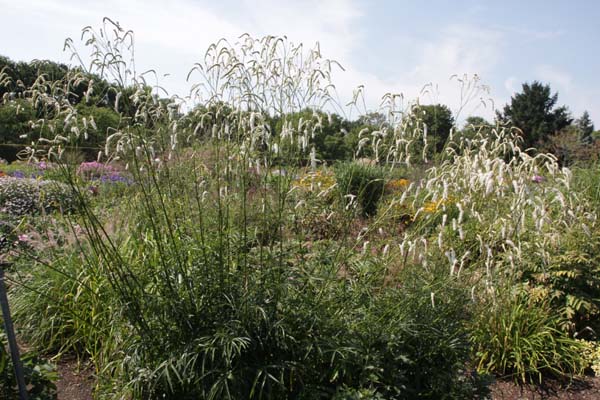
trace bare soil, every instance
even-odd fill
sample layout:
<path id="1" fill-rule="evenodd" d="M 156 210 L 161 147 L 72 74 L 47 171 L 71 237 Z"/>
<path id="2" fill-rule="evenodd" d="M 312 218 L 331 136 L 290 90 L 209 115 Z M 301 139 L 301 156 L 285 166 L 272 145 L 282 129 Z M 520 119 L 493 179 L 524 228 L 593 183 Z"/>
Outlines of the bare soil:
<path id="1" fill-rule="evenodd" d="M 542 385 L 523 385 L 507 380 L 497 380 L 490 387 L 492 400 L 600 400 L 600 377 L 586 377 L 586 379 L 569 382 L 547 381 Z M 57 383 L 57 400 L 93 400 L 93 389 L 95 382 L 93 371 L 90 365 L 81 364 L 74 358 L 62 359 L 58 364 L 59 379 Z"/>
<path id="2" fill-rule="evenodd" d="M 63 359 L 58 363 L 57 367 L 59 375 L 59 379 L 56 383 L 57 389 L 57 400 L 92 400 L 93 387 L 95 382 L 92 368 L 88 365 L 79 363 L 76 359 Z"/>
<path id="3" fill-rule="evenodd" d="M 521 385 L 517 384 L 512 381 L 506 381 L 498 380 L 491 385 L 491 396 L 493 400 L 592 400 L 600 400 L 600 377 L 588 377 L 584 379 L 566 383 L 555 381 L 549 381 L 542 385 Z"/>

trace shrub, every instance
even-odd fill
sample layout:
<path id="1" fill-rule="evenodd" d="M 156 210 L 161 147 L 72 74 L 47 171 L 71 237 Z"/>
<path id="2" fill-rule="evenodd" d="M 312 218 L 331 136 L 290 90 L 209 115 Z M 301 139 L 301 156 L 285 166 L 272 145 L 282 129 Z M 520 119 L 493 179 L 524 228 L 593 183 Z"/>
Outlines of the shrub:
<path id="1" fill-rule="evenodd" d="M 34 352 L 28 352 L 21 355 L 21 359 L 27 387 L 28 398 L 32 400 L 56 400 L 56 387 L 54 383 L 59 377 L 52 365 L 38 357 Z M 0 332 L 0 398 L 5 399 L 14 399 L 18 398 L 19 394 L 11 358 L 6 349 L 6 340 L 4 332 Z"/>
<path id="2" fill-rule="evenodd" d="M 583 356 L 586 363 L 586 367 L 593 372 L 594 376 L 600 376 L 600 343 L 596 341 L 592 341 L 580 340 L 584 347 Z"/>
<path id="3" fill-rule="evenodd" d="M 348 195 L 355 196 L 356 200 L 360 206 L 364 216 L 371 216 L 375 214 L 377 209 L 377 205 L 384 192 L 385 186 L 383 170 L 379 167 L 360 164 L 352 162 L 350 163 L 341 163 L 336 166 L 335 173 L 340 192 L 344 195 Z"/>
<path id="4" fill-rule="evenodd" d="M 13 215 L 35 214 L 42 211 L 47 212 L 51 212 L 57 210 L 68 212 L 74 210 L 77 201 L 72 189 L 66 185 L 55 181 L 41 180 L 26 178 L 4 177 L 0 179 L 0 211 Z"/>
<path id="5" fill-rule="evenodd" d="M 571 230 L 564 233 L 561 241 L 548 249 L 549 256 L 546 262 L 541 261 L 538 256 L 531 254 L 526 256 L 523 270 L 523 276 L 530 298 L 535 301 L 548 302 L 558 313 L 563 319 L 563 327 L 570 333 L 584 332 L 590 328 L 597 331 L 600 326 L 598 319 L 600 312 L 600 231 L 596 228 L 588 233 Z"/>

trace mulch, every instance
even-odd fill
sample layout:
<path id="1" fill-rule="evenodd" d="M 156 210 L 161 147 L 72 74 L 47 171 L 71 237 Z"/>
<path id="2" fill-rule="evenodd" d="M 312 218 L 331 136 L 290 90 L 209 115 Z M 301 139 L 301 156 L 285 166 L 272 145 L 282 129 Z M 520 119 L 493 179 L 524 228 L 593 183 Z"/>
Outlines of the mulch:
<path id="1" fill-rule="evenodd" d="M 563 382 L 548 380 L 542 385 L 521 385 L 511 381 L 498 380 L 491 385 L 491 396 L 492 400 L 582 400 L 600 400 L 600 377 L 586 377 L 585 379 L 568 382 Z"/>
<path id="2" fill-rule="evenodd" d="M 491 400 L 600 400 L 600 377 L 586 377 L 585 379 L 566 382 L 548 380 L 542 385 L 528 385 L 518 384 L 511 380 L 496 380 L 490 387 Z M 93 391 L 95 380 L 93 370 L 89 364 L 80 363 L 74 358 L 61 359 L 57 366 L 59 377 L 57 384 L 57 400 L 93 400 Z"/>

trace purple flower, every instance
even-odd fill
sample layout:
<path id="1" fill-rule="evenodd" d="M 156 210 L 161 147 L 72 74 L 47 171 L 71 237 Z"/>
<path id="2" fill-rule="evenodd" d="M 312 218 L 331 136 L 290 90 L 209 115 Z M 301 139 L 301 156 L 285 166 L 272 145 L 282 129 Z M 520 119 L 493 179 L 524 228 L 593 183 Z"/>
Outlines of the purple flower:
<path id="1" fill-rule="evenodd" d="M 542 183 L 544 181 L 544 177 L 543 177 L 539 175 L 534 175 L 531 180 L 535 183 Z"/>
<path id="2" fill-rule="evenodd" d="M 94 161 L 92 162 L 84 162 L 79 165 L 77 172 L 78 174 L 86 179 L 91 180 L 95 178 L 99 178 L 107 174 L 115 173 L 117 171 L 111 166 Z"/>
<path id="3" fill-rule="evenodd" d="M 21 171 L 14 171 L 11 175 L 13 176 L 11 177 L 18 178 L 25 178 L 25 174 Z"/>

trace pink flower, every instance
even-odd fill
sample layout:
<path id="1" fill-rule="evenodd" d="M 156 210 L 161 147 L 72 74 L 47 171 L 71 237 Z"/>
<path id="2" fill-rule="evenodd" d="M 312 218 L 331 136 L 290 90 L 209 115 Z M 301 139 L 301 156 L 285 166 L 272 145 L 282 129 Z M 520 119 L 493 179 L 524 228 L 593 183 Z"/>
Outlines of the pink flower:
<path id="1" fill-rule="evenodd" d="M 543 177 L 539 175 L 534 175 L 531 180 L 535 183 L 542 183 L 544 181 L 544 177 Z"/>
<path id="2" fill-rule="evenodd" d="M 18 234 L 18 241 L 20 242 L 24 242 L 24 243 L 28 242 L 29 238 L 28 235 L 24 234 L 20 234 L 19 236 Z"/>

